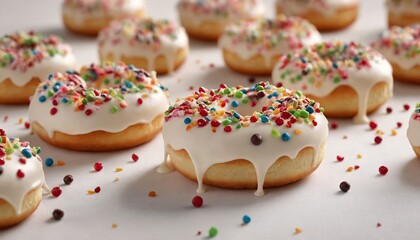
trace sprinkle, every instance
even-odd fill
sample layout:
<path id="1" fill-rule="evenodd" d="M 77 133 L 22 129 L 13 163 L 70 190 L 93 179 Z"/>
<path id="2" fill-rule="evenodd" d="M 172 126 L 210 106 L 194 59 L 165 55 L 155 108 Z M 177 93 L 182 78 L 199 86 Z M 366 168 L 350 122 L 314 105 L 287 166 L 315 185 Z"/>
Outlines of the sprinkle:
<path id="1" fill-rule="evenodd" d="M 393 110 L 391 107 L 387 107 L 386 109 L 386 113 L 389 114 L 391 114 Z"/>
<path id="2" fill-rule="evenodd" d="M 67 175 L 63 178 L 63 181 L 66 185 L 70 185 L 73 181 L 74 179 L 72 175 Z"/>
<path id="3" fill-rule="evenodd" d="M 101 187 L 97 186 L 94 190 L 95 193 L 99 193 L 101 191 Z"/>
<path id="4" fill-rule="evenodd" d="M 218 229 L 215 227 L 211 227 L 209 230 L 209 237 L 212 238 L 216 236 L 217 236 L 218 232 Z"/>
<path id="5" fill-rule="evenodd" d="M 138 155 L 134 154 L 132 154 L 131 157 L 134 162 L 137 162 L 139 159 Z"/>
<path id="6" fill-rule="evenodd" d="M 100 162 L 96 162 L 95 161 L 94 166 L 95 171 L 99 172 L 100 171 L 103 169 L 103 164 Z"/>
<path id="7" fill-rule="evenodd" d="M 51 192 L 52 196 L 57 197 L 59 197 L 62 193 L 62 189 L 59 187 L 55 187 L 51 189 Z"/>
<path id="8" fill-rule="evenodd" d="M 380 144 L 381 143 L 383 139 L 379 136 L 377 136 L 374 138 L 374 142 L 377 144 Z"/>
<path id="9" fill-rule="evenodd" d="M 51 115 L 55 115 L 58 111 L 58 109 L 54 107 L 52 109 L 51 107 L 50 113 Z"/>
<path id="10" fill-rule="evenodd" d="M 369 124 L 370 129 L 375 130 L 377 128 L 377 124 L 375 122 L 371 121 Z"/>
<path id="11" fill-rule="evenodd" d="M 380 166 L 379 169 L 378 168 L 380 174 L 382 175 L 386 175 L 388 172 L 388 168 L 385 166 Z"/>
<path id="12" fill-rule="evenodd" d="M 301 130 L 297 129 L 295 131 L 294 129 L 294 133 L 297 135 L 299 135 L 303 132 Z"/>
<path id="13" fill-rule="evenodd" d="M 112 181 L 114 182 L 118 182 L 120 180 L 119 177 L 114 177 L 116 178 Z"/>
<path id="14" fill-rule="evenodd" d="M 251 140 L 252 144 L 256 145 L 260 145 L 261 144 L 263 140 L 261 135 L 257 133 L 258 134 L 253 134 L 251 138 Z"/>
<path id="15" fill-rule="evenodd" d="M 194 196 L 194 198 L 192 200 L 192 205 L 197 208 L 199 208 L 203 205 L 203 201 L 204 202 L 202 197 L 197 195 L 198 196 Z"/>
<path id="16" fill-rule="evenodd" d="M 114 223 L 110 226 L 115 229 L 116 228 L 118 228 L 118 224 Z"/>
<path id="17" fill-rule="evenodd" d="M 331 125 L 332 130 L 333 129 L 337 129 L 338 127 L 338 123 L 336 122 L 332 122 Z"/>
<path id="18" fill-rule="evenodd" d="M 402 123 L 401 122 L 397 122 L 397 128 L 401 128 L 402 127 Z"/>
<path id="19" fill-rule="evenodd" d="M 119 172 L 123 171 L 123 168 L 117 167 L 115 170 L 115 172 Z"/>
<path id="20" fill-rule="evenodd" d="M 341 162 L 342 161 L 344 160 L 344 157 L 339 155 L 336 156 L 337 161 Z"/>
<path id="21" fill-rule="evenodd" d="M 289 141 L 291 138 L 290 134 L 286 132 L 284 132 L 281 136 L 282 140 L 285 141 Z"/>
<path id="22" fill-rule="evenodd" d="M 376 225 L 378 228 L 382 226 L 382 224 L 378 222 Z"/>
<path id="23" fill-rule="evenodd" d="M 59 209 L 55 209 L 52 214 L 53 218 L 58 221 L 62 219 L 64 215 L 64 212 L 63 211 Z"/>
<path id="24" fill-rule="evenodd" d="M 348 182 L 344 181 L 340 183 L 339 187 L 342 192 L 348 192 L 350 189 L 350 184 Z"/>
<path id="25" fill-rule="evenodd" d="M 25 176 L 25 175 L 21 169 L 18 169 L 17 174 L 16 172 L 16 176 L 20 179 L 24 178 Z"/>
<path id="26" fill-rule="evenodd" d="M 353 171 L 353 167 L 351 166 L 347 168 L 346 171 L 349 172 Z"/>
<path id="27" fill-rule="evenodd" d="M 24 148 L 21 153 L 23 153 L 21 154 L 27 158 L 31 158 L 32 157 L 32 153 L 29 149 L 25 148 Z"/>
<path id="28" fill-rule="evenodd" d="M 362 157 L 362 155 L 361 154 L 357 154 L 356 158 L 359 159 L 363 158 Z"/>
<path id="29" fill-rule="evenodd" d="M 24 125 L 26 129 L 29 129 L 30 127 L 30 123 L 29 122 L 25 122 Z"/>
<path id="30" fill-rule="evenodd" d="M 154 191 L 150 191 L 148 194 L 149 197 L 156 197 L 157 195 L 158 194 Z"/>
<path id="31" fill-rule="evenodd" d="M 192 119 L 190 117 L 186 117 L 184 120 L 184 123 L 187 124 L 187 125 L 191 123 Z"/>
<path id="32" fill-rule="evenodd" d="M 247 215 L 244 215 L 242 219 L 243 223 L 246 224 L 250 223 L 251 222 L 251 218 Z"/>
<path id="33" fill-rule="evenodd" d="M 65 166 L 65 162 L 60 160 L 58 160 L 56 164 L 56 166 Z"/>
<path id="34" fill-rule="evenodd" d="M 405 111 L 408 111 L 410 109 L 410 105 L 406 104 L 404 104 L 403 107 Z"/>
<path id="35" fill-rule="evenodd" d="M 355 165 L 354 168 L 356 170 L 360 168 L 360 166 L 359 165 Z"/>
<path id="36" fill-rule="evenodd" d="M 295 230 L 295 234 L 300 234 L 302 232 L 301 228 L 295 228 L 294 232 Z"/>
<path id="37" fill-rule="evenodd" d="M 393 136 L 396 136 L 397 134 L 397 132 L 394 128 L 391 132 L 392 137 Z"/>
<path id="38" fill-rule="evenodd" d="M 49 167 L 53 166 L 54 162 L 55 161 L 51 158 L 46 158 L 44 162 L 45 162 L 45 165 Z"/>
<path id="39" fill-rule="evenodd" d="M 95 191 L 91 190 L 88 190 L 87 193 L 89 195 L 91 195 L 95 194 Z"/>
<path id="40" fill-rule="evenodd" d="M 23 123 L 23 119 L 21 118 L 19 118 L 18 121 L 19 124 L 22 124 Z"/>

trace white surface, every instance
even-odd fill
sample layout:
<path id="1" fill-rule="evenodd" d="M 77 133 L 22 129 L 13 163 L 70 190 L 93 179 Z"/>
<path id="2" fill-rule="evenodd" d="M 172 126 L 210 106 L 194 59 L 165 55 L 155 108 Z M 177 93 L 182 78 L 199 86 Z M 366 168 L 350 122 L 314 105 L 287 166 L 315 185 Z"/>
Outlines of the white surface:
<path id="1" fill-rule="evenodd" d="M 63 192 L 59 198 L 45 197 L 40 207 L 28 220 L 17 226 L 0 232 L 0 239 L 206 239 L 210 226 L 215 226 L 220 230 L 216 239 L 418 239 L 420 232 L 418 225 L 420 208 L 420 160 L 416 159 L 405 133 L 411 111 L 403 112 L 403 104 L 408 103 L 412 108 L 419 99 L 420 86 L 396 83 L 393 98 L 371 117 L 385 133 L 381 145 L 373 145 L 374 131 L 368 130 L 368 125 L 353 125 L 351 120 L 338 120 L 339 128 L 330 132 L 328 147 L 324 161 L 316 172 L 306 179 L 295 184 L 275 189 L 268 189 L 263 197 L 254 197 L 253 190 L 235 191 L 210 187 L 204 195 L 205 206 L 199 209 L 192 207 L 191 200 L 195 194 L 196 184 L 186 179 L 176 172 L 169 174 L 157 174 L 156 169 L 163 159 L 163 144 L 161 135 L 147 145 L 124 151 L 105 153 L 85 153 L 63 150 L 48 145 L 17 123 L 19 118 L 27 119 L 27 106 L 0 106 L 0 126 L 10 134 L 30 141 L 32 146 L 42 146 L 42 158 L 51 157 L 66 162 L 65 166 L 45 167 L 47 181 L 50 187 L 61 185 L 63 176 L 71 173 L 75 179 L 71 186 L 62 186 Z M 72 45 L 80 63 L 87 64 L 98 59 L 95 39 L 73 35 L 63 29 L 60 18 L 60 1 L 42 0 L 31 1 L 16 0 L 12 1 L 2 1 L 0 9 L 0 34 L 32 29 L 46 33 L 54 33 L 62 36 Z M 248 84 L 246 76 L 235 74 L 224 66 L 220 52 L 214 43 L 202 43 L 191 39 L 191 54 L 183 67 L 173 75 L 159 78 L 170 88 L 172 100 L 190 92 L 189 86 L 217 87 L 222 82 L 229 85 Z M 367 0 L 363 2 L 360 17 L 353 26 L 341 32 L 324 35 L 325 37 L 346 40 L 354 39 L 367 43 L 375 39 L 379 32 L 384 29 L 386 20 L 383 0 Z M 176 19 L 175 1 L 171 0 L 147 1 L 149 13 L 158 18 Z M 64 209 L 65 217 L 59 222 L 50 219 L 54 208 Z M 350 191 L 345 194 L 340 193 L 338 186 L 344 179 L 352 185 Z M 94 161 L 104 162 L 104 168 L 100 173 L 92 172 Z M 395 137 L 390 136 L 390 132 L 399 120 L 403 125 Z M 378 176 L 378 168 L 382 165 L 389 167 L 389 173 L 385 176 Z M 252 219 L 251 224 L 241 226 L 243 214 L 248 214 Z M 93 190 L 97 185 L 103 189 L 99 194 L 87 195 L 87 190 Z M 137 153 L 141 159 L 136 163 L 131 163 L 131 153 Z M 360 169 L 350 172 L 345 172 L 348 166 L 360 165 Z M 394 109 L 391 115 L 384 114 L 388 105 Z M 336 162 L 337 154 L 346 157 L 343 162 Z M 148 197 L 148 192 L 154 190 L 158 195 L 154 198 Z M 113 172 L 116 167 L 122 167 L 124 171 L 117 173 Z M 302 233 L 294 234 L 295 227 L 302 228 Z M 268 9 L 273 9 L 272 1 L 267 1 Z M 6 114 L 9 118 L 5 124 L 2 120 Z M 111 228 L 112 223 L 118 224 L 118 228 Z M 112 183 L 116 176 L 121 181 Z M 357 153 L 363 155 L 361 159 L 356 158 Z M 202 231 L 201 236 L 196 236 L 198 231 Z M 377 227 L 378 221 L 383 226 Z M 210 68 L 212 62 L 215 66 Z"/>

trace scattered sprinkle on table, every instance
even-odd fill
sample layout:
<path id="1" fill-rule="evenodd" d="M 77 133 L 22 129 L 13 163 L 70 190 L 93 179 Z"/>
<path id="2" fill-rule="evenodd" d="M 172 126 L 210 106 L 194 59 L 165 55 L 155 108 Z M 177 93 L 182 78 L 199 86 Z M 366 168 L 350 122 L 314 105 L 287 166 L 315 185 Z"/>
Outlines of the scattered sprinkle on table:
<path id="1" fill-rule="evenodd" d="M 100 171 L 103 169 L 103 164 L 100 162 L 95 162 L 94 167 L 95 171 L 99 172 Z"/>
<path id="2" fill-rule="evenodd" d="M 342 192 L 347 192 L 349 191 L 351 186 L 350 185 L 348 182 L 344 181 L 340 183 L 339 187 Z"/>
<path id="3" fill-rule="evenodd" d="M 114 225 L 113 223 L 111 227 L 114 228 L 118 228 L 118 224 L 114 223 Z"/>
<path id="4" fill-rule="evenodd" d="M 150 191 L 148 194 L 149 197 L 156 197 L 157 195 L 158 194 L 154 191 Z"/>
<path id="5" fill-rule="evenodd" d="M 298 234 L 302 232 L 301 228 L 295 228 L 295 234 Z"/>
<path id="6" fill-rule="evenodd" d="M 55 187 L 51 189 L 51 192 L 52 196 L 57 197 L 59 197 L 62 193 L 62 189 L 59 187 Z"/>
<path id="7" fill-rule="evenodd" d="M 388 172 L 388 168 L 385 166 L 380 166 L 379 169 L 379 173 L 382 175 L 386 175 Z"/>
<path id="8" fill-rule="evenodd" d="M 197 195 L 198 196 L 194 196 L 192 200 L 192 205 L 197 208 L 199 208 L 203 205 L 203 201 L 204 202 L 202 197 Z"/>
<path id="9" fill-rule="evenodd" d="M 115 170 L 115 172 L 119 172 L 123 171 L 123 168 L 117 167 Z"/>
<path id="10" fill-rule="evenodd" d="M 63 179 L 63 181 L 66 185 L 70 185 L 73 181 L 74 180 L 73 176 L 69 174 L 70 175 L 66 175 Z"/>
<path id="11" fill-rule="evenodd" d="M 58 221 L 62 219 L 64 215 L 64 212 L 63 211 L 59 209 L 55 209 L 52 214 L 54 219 Z"/>
<path id="12" fill-rule="evenodd" d="M 218 229 L 215 227 L 211 227 L 209 230 L 209 237 L 212 238 L 216 236 L 217 236 L 218 232 Z"/>
<path id="13" fill-rule="evenodd" d="M 244 215 L 242 219 L 243 223 L 246 224 L 250 223 L 251 221 L 251 220 L 250 216 L 246 215 Z"/>

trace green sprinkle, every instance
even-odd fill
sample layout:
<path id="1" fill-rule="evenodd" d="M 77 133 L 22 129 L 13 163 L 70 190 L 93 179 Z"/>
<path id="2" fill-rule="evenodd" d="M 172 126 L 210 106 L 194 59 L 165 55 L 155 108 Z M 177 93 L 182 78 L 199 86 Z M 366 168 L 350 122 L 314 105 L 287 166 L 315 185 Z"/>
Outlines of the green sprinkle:
<path id="1" fill-rule="evenodd" d="M 105 85 L 109 85 L 110 83 L 110 81 L 107 77 L 104 81 Z"/>
<path id="2" fill-rule="evenodd" d="M 271 133 L 272 137 L 276 138 L 280 138 L 280 131 L 278 129 L 274 128 L 271 130 Z"/>
<path id="3" fill-rule="evenodd" d="M 15 149 L 19 149 L 19 145 L 18 144 L 14 144 L 13 147 Z"/>
<path id="4" fill-rule="evenodd" d="M 119 108 L 117 106 L 113 106 L 111 109 L 112 114 L 113 113 L 117 112 Z"/>
<path id="5" fill-rule="evenodd" d="M 235 97 L 239 99 L 241 99 L 243 97 L 243 93 L 241 91 L 237 91 L 236 93 L 235 91 Z"/>
<path id="6" fill-rule="evenodd" d="M 249 103 L 249 99 L 248 98 L 244 98 L 242 101 L 243 104 L 245 104 Z"/>
<path id="7" fill-rule="evenodd" d="M 232 91 L 228 88 L 224 89 L 223 93 L 226 94 L 230 94 L 231 92 Z"/>
<path id="8" fill-rule="evenodd" d="M 299 113 L 300 117 L 303 118 L 308 118 L 309 117 L 309 113 L 307 111 L 303 110 L 302 109 Z"/>
<path id="9" fill-rule="evenodd" d="M 227 119 L 223 121 L 222 120 L 222 124 L 225 126 L 232 124 L 230 123 L 232 122 L 228 119 Z"/>
<path id="10" fill-rule="evenodd" d="M 216 236 L 217 236 L 218 232 L 218 229 L 215 227 L 211 227 L 209 230 L 209 237 L 212 238 Z"/>
<path id="11" fill-rule="evenodd" d="M 13 148 L 7 148 L 6 150 L 6 154 L 9 155 L 13 153 L 14 152 Z"/>
<path id="12" fill-rule="evenodd" d="M 235 128 L 236 129 L 240 129 L 241 128 L 241 124 L 237 124 Z"/>
<path id="13" fill-rule="evenodd" d="M 340 81 L 340 77 L 339 76 L 335 76 L 333 80 L 334 83 L 339 83 Z"/>

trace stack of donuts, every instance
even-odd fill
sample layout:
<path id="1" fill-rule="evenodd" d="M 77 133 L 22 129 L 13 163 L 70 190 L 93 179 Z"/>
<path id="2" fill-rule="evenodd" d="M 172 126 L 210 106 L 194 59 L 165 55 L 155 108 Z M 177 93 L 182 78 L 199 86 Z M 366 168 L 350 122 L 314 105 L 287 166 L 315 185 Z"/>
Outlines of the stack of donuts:
<path id="1" fill-rule="evenodd" d="M 0 104 L 29 103 L 28 114 L 32 132 L 44 141 L 56 147 L 78 151 L 100 152 L 120 150 L 139 146 L 151 140 L 162 132 L 164 143 L 164 162 L 158 167 L 159 172 L 177 171 L 198 183 L 198 192 L 204 192 L 203 184 L 236 189 L 257 188 L 256 195 L 264 195 L 263 187 L 277 187 L 300 180 L 315 171 L 323 160 L 328 134 L 328 118 L 352 118 L 357 125 L 370 122 L 368 115 L 378 109 L 393 95 L 394 79 L 420 84 L 420 4 L 413 0 L 387 0 L 389 28 L 368 46 L 348 39 L 324 41 L 320 32 L 341 30 L 351 26 L 357 19 L 360 0 L 306 0 L 302 1 L 280 0 L 275 2 L 276 19 L 265 18 L 266 7 L 262 0 L 179 0 L 176 6 L 179 14 L 180 25 L 173 21 L 146 17 L 144 0 L 64 0 L 62 6 L 63 25 L 73 33 L 97 37 L 99 62 L 78 67 L 70 46 L 59 37 L 31 31 L 6 34 L 0 38 Z M 0 228 L 18 223 L 35 211 L 42 197 L 42 189 L 47 190 L 38 148 L 31 148 L 27 142 L 9 137 L 0 128 Z M 157 76 L 183 71 L 181 66 L 188 63 L 189 37 L 217 44 L 227 67 L 240 74 L 271 76 L 271 83 L 263 81 L 246 86 L 240 82 L 235 87 L 222 84 L 217 88 L 200 87 L 190 95 L 169 102 L 169 90 L 160 83 Z M 411 117 L 407 135 L 416 154 L 420 159 L 420 109 L 418 104 Z"/>

